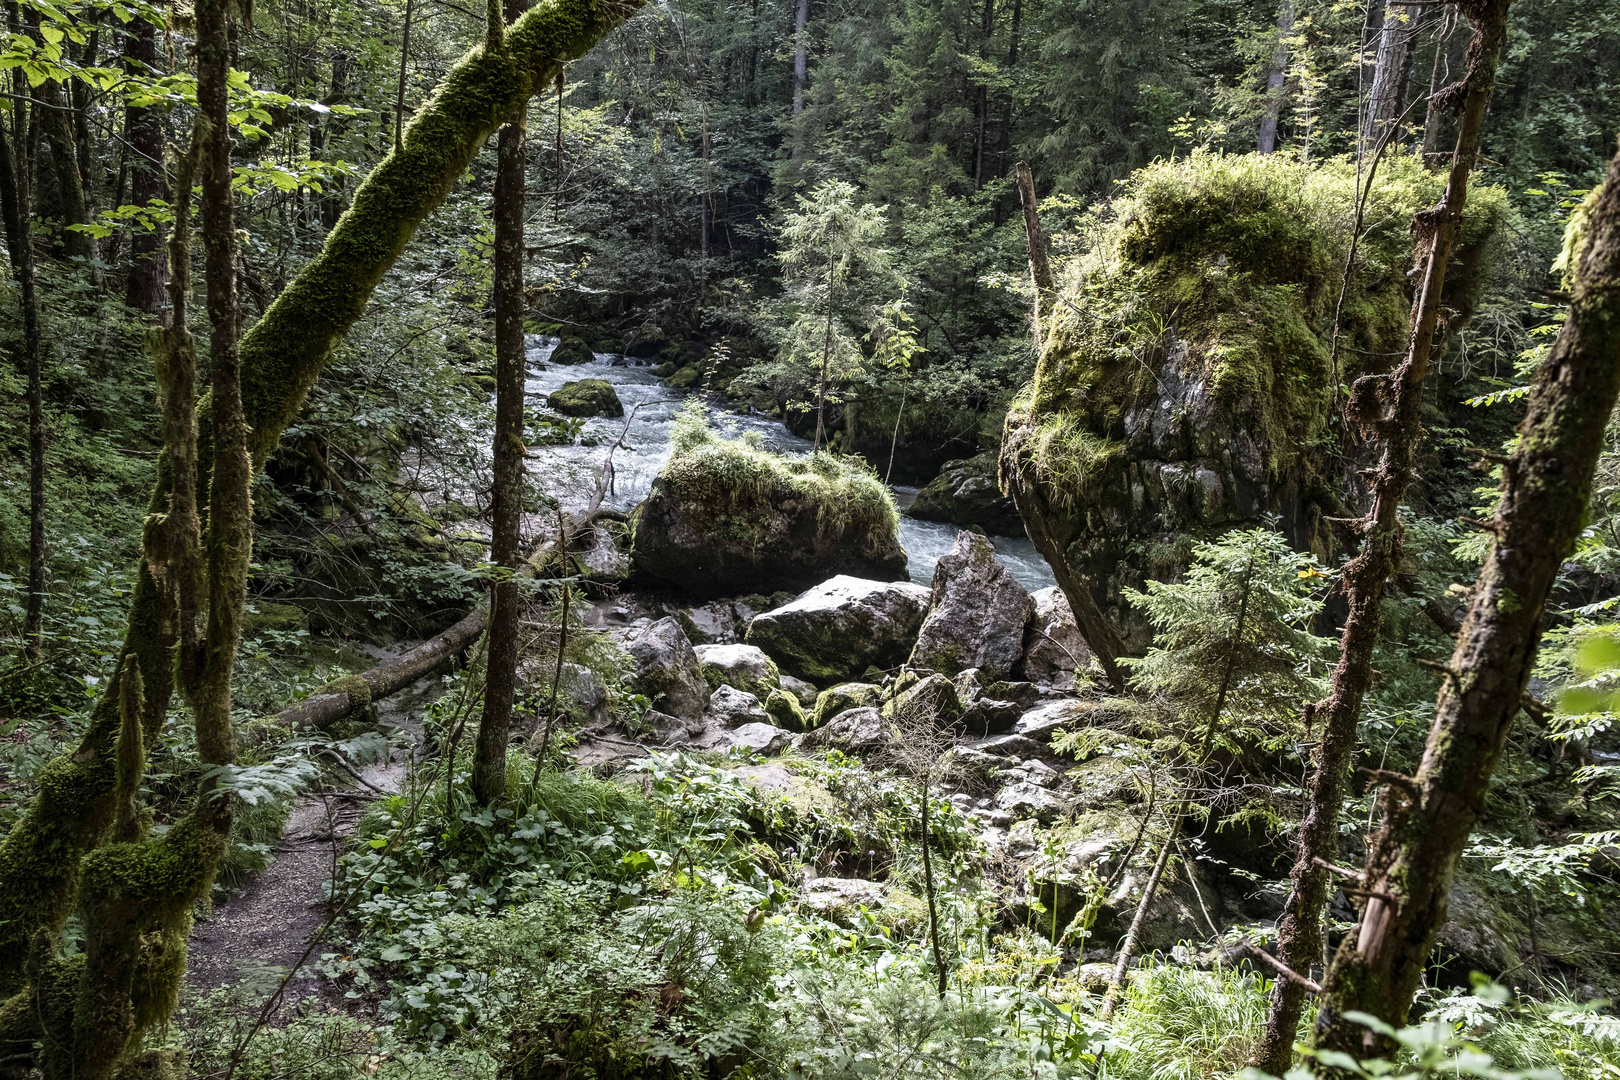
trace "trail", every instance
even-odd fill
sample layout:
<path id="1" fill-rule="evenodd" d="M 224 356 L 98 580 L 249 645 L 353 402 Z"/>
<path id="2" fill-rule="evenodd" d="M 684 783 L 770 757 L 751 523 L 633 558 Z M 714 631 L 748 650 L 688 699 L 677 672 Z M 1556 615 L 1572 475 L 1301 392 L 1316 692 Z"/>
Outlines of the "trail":
<path id="1" fill-rule="evenodd" d="M 201 993 L 232 986 L 249 996 L 267 994 L 301 956 L 308 941 L 328 917 L 327 889 L 337 858 L 343 854 L 366 807 L 378 796 L 369 788 L 358 785 L 351 790 L 311 792 L 297 799 L 276 845 L 274 862 L 195 925 L 189 941 L 186 982 L 193 993 Z M 421 711 L 441 692 L 436 680 L 427 680 L 380 704 L 378 726 L 410 736 L 411 748 L 391 747 L 387 759 L 358 770 L 367 782 L 387 792 L 397 791 L 406 778 L 410 759 L 422 744 Z M 290 982 L 280 1012 L 283 1016 L 295 1010 L 299 1002 L 313 996 L 340 998 L 310 965 Z"/>

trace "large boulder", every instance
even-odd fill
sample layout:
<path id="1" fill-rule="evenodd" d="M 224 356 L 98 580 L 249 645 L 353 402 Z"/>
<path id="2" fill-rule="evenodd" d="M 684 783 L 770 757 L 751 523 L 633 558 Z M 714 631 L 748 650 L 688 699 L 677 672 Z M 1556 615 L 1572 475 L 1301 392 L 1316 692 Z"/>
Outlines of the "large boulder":
<path id="1" fill-rule="evenodd" d="M 877 685 L 865 683 L 843 683 L 822 692 L 816 700 L 810 727 L 820 727 L 841 713 L 856 708 L 878 706 L 882 699 L 882 689 Z"/>
<path id="2" fill-rule="evenodd" d="M 577 336 L 568 335 L 562 337 L 554 348 L 549 358 L 552 363 L 568 366 L 590 363 L 596 358 L 587 343 Z"/>
<path id="3" fill-rule="evenodd" d="M 684 720 L 701 720 L 709 703 L 710 691 L 690 642 L 675 619 L 668 617 L 633 629 L 624 638 L 624 646 L 637 665 L 629 681 L 632 689 L 648 698 L 654 709 Z"/>
<path id="4" fill-rule="evenodd" d="M 879 581 L 839 575 L 813 588 L 787 604 L 754 617 L 749 626 L 745 641 L 763 649 L 788 673 L 823 686 L 855 679 L 872 667 L 886 669 L 903 662 L 915 643 L 929 595 L 928 589 L 908 582 Z"/>
<path id="5" fill-rule="evenodd" d="M 860 753 L 878 750 L 886 744 L 890 735 L 889 725 L 876 707 L 864 707 L 843 712 L 821 727 L 798 737 L 805 746 L 831 746 L 847 752 Z"/>
<path id="6" fill-rule="evenodd" d="M 1034 610 L 1030 596 L 997 560 L 994 547 L 984 536 L 965 531 L 960 532 L 951 551 L 940 559 L 935 569 L 929 609 L 910 659 L 910 665 L 952 675 L 969 668 L 977 668 L 983 681 L 1008 678 L 1022 657 L 1025 632 Z"/>
<path id="7" fill-rule="evenodd" d="M 776 664 L 765 652 L 755 646 L 742 644 L 697 645 L 695 652 L 702 672 L 710 687 L 714 689 L 727 685 L 752 694 L 763 700 L 780 687 L 780 674 Z"/>
<path id="8" fill-rule="evenodd" d="M 988 452 L 972 458 L 947 461 L 936 478 L 919 491 L 907 514 L 915 518 L 964 526 L 977 526 L 992 534 L 1022 537 L 1024 529 L 1014 502 L 1000 492 L 995 452 Z"/>
<path id="9" fill-rule="evenodd" d="M 1411 240 L 1405 224 L 1439 198 L 1445 175 L 1428 172 L 1415 154 L 1391 157 L 1367 194 L 1367 220 L 1384 223 L 1364 234 L 1348 292 L 1341 296 L 1350 233 L 1341 224 L 1355 215 L 1355 164 L 1347 159 L 1196 155 L 1139 169 L 1085 236 L 1086 249 L 1069 262 L 1058 300 L 1040 331 L 1042 354 L 1031 383 L 1014 399 L 1007 414 L 1000 457 L 1003 486 L 1014 497 L 1028 534 L 1064 583 L 1085 637 L 1106 665 L 1122 652 L 1146 649 L 1152 629 L 1125 592 L 1184 571 L 1194 541 L 1238 527 L 1278 527 L 1298 549 L 1330 556 L 1335 543 L 1330 517 L 1345 515 L 1343 479 L 1356 471 L 1323 449 L 1332 438 L 1335 387 L 1384 371 L 1389 355 L 1404 348 L 1408 331 Z M 1449 326 L 1464 325 L 1490 259 L 1486 250 L 1511 209 L 1501 188 L 1472 188 L 1445 288 Z M 1335 310 L 1356 314 L 1336 323 Z"/>
<path id="10" fill-rule="evenodd" d="M 699 415 L 686 413 L 677 424 L 672 457 L 633 516 L 632 563 L 637 575 L 705 597 L 806 588 L 841 573 L 884 581 L 906 580 L 906 555 L 899 542 L 898 517 L 888 490 L 872 473 L 856 463 L 823 454 L 798 459 L 770 453 L 745 440 L 720 438 Z"/>
<path id="11" fill-rule="evenodd" d="M 708 705 L 707 718 L 722 728 L 737 728 L 747 724 L 771 724 L 771 718 L 762 707 L 758 698 L 753 694 L 728 686 L 720 686 L 711 696 Z"/>
<path id="12" fill-rule="evenodd" d="M 613 386 L 603 379 L 584 379 L 566 382 L 548 396 L 546 405 L 553 411 L 570 417 L 591 417 L 595 416 L 620 417 L 624 416 L 624 408 Z"/>
<path id="13" fill-rule="evenodd" d="M 1075 671 L 1088 667 L 1092 654 L 1079 630 L 1066 598 L 1060 588 L 1053 586 L 1032 593 L 1033 617 L 1025 633 L 1021 672 L 1025 680 L 1046 688 L 1066 692 L 1075 689 Z"/>

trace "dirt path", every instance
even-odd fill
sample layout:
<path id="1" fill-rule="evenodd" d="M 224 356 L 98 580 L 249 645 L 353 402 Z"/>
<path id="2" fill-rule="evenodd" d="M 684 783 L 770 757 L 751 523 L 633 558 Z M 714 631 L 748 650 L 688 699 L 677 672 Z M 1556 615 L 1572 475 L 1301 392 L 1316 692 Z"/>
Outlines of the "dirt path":
<path id="1" fill-rule="evenodd" d="M 232 897 L 217 906 L 209 918 L 197 922 L 190 937 L 186 980 L 193 993 L 229 986 L 238 987 L 245 995 L 262 997 L 273 991 L 287 969 L 299 961 L 309 940 L 328 917 L 326 891 L 336 862 L 375 792 L 358 784 L 352 791 L 310 793 L 297 799 L 275 849 L 275 861 Z M 378 725 L 409 737 L 414 749 L 421 745 L 420 713 L 439 692 L 435 680 L 429 680 L 383 704 Z M 411 751 L 394 746 L 387 760 L 359 770 L 368 783 L 387 792 L 396 791 L 404 780 Z M 281 1010 L 284 1014 L 303 999 L 323 994 L 324 982 L 309 964 L 289 984 Z M 312 962 L 331 949 L 322 945 L 313 950 Z"/>

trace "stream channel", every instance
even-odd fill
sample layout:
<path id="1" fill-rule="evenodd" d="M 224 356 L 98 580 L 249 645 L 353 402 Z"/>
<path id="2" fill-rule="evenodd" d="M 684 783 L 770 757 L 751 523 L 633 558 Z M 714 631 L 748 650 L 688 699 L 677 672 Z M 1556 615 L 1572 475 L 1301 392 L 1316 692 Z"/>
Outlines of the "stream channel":
<path id="1" fill-rule="evenodd" d="M 529 401 L 537 406 L 565 382 L 589 378 L 603 379 L 613 385 L 628 415 L 636 409 L 623 445 L 614 455 L 613 489 L 605 504 L 628 511 L 644 499 L 670 455 L 673 421 L 684 400 L 700 392 L 671 388 L 639 360 L 598 353 L 592 363 L 567 366 L 548 364 L 556 340 L 531 337 L 528 352 L 530 364 L 526 386 Z M 596 445 L 559 445 L 529 448 L 530 471 L 547 477 L 547 490 L 559 497 L 568 511 L 585 507 L 594 491 L 605 450 L 624 428 L 624 419 L 596 417 L 585 422 L 585 441 Z M 936 561 L 951 549 L 959 529 L 953 525 L 914 519 L 901 513 L 900 540 L 907 554 L 910 579 L 924 585 L 931 584 Z M 717 395 L 701 394 L 712 405 L 711 422 L 731 438 L 748 431 L 760 431 L 765 449 L 789 455 L 808 454 L 811 442 L 790 432 L 774 418 L 730 411 Z M 1000 562 L 1030 592 L 1056 584 L 1049 567 L 1027 538 L 992 537 Z M 897 505 L 904 510 L 916 496 L 917 489 L 897 485 L 893 490 Z"/>

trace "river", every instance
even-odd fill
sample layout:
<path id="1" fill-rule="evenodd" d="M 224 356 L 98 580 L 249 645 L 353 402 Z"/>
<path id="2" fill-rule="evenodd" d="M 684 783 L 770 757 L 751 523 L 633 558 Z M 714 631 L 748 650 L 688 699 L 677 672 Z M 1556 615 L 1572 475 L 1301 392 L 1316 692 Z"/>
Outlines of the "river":
<path id="1" fill-rule="evenodd" d="M 556 342 L 548 338 L 531 338 L 528 355 L 530 364 L 526 388 L 530 401 L 537 405 L 565 382 L 588 378 L 602 379 L 613 385 L 628 415 L 635 410 L 621 448 L 614 453 L 614 484 L 606 505 L 629 511 L 643 499 L 670 456 L 672 423 L 681 405 L 696 392 L 671 388 L 641 361 L 598 353 L 591 363 L 563 367 L 546 363 Z M 547 491 L 563 500 L 565 510 L 584 508 L 595 488 L 605 450 L 625 429 L 625 419 L 597 417 L 586 421 L 581 445 L 558 445 L 530 448 L 530 471 L 545 477 Z M 911 580 L 930 585 L 937 560 L 951 548 L 959 529 L 954 525 L 918 520 L 901 514 L 900 539 L 907 555 Z M 728 411 L 725 400 L 713 394 L 701 395 L 712 404 L 711 422 L 728 435 L 758 430 L 767 449 L 790 455 L 808 454 L 812 444 L 772 418 Z M 999 559 L 1017 581 L 1031 591 L 1056 584 L 1049 567 L 1027 538 L 992 537 Z M 917 488 L 895 487 L 896 504 L 904 510 L 915 497 Z"/>

